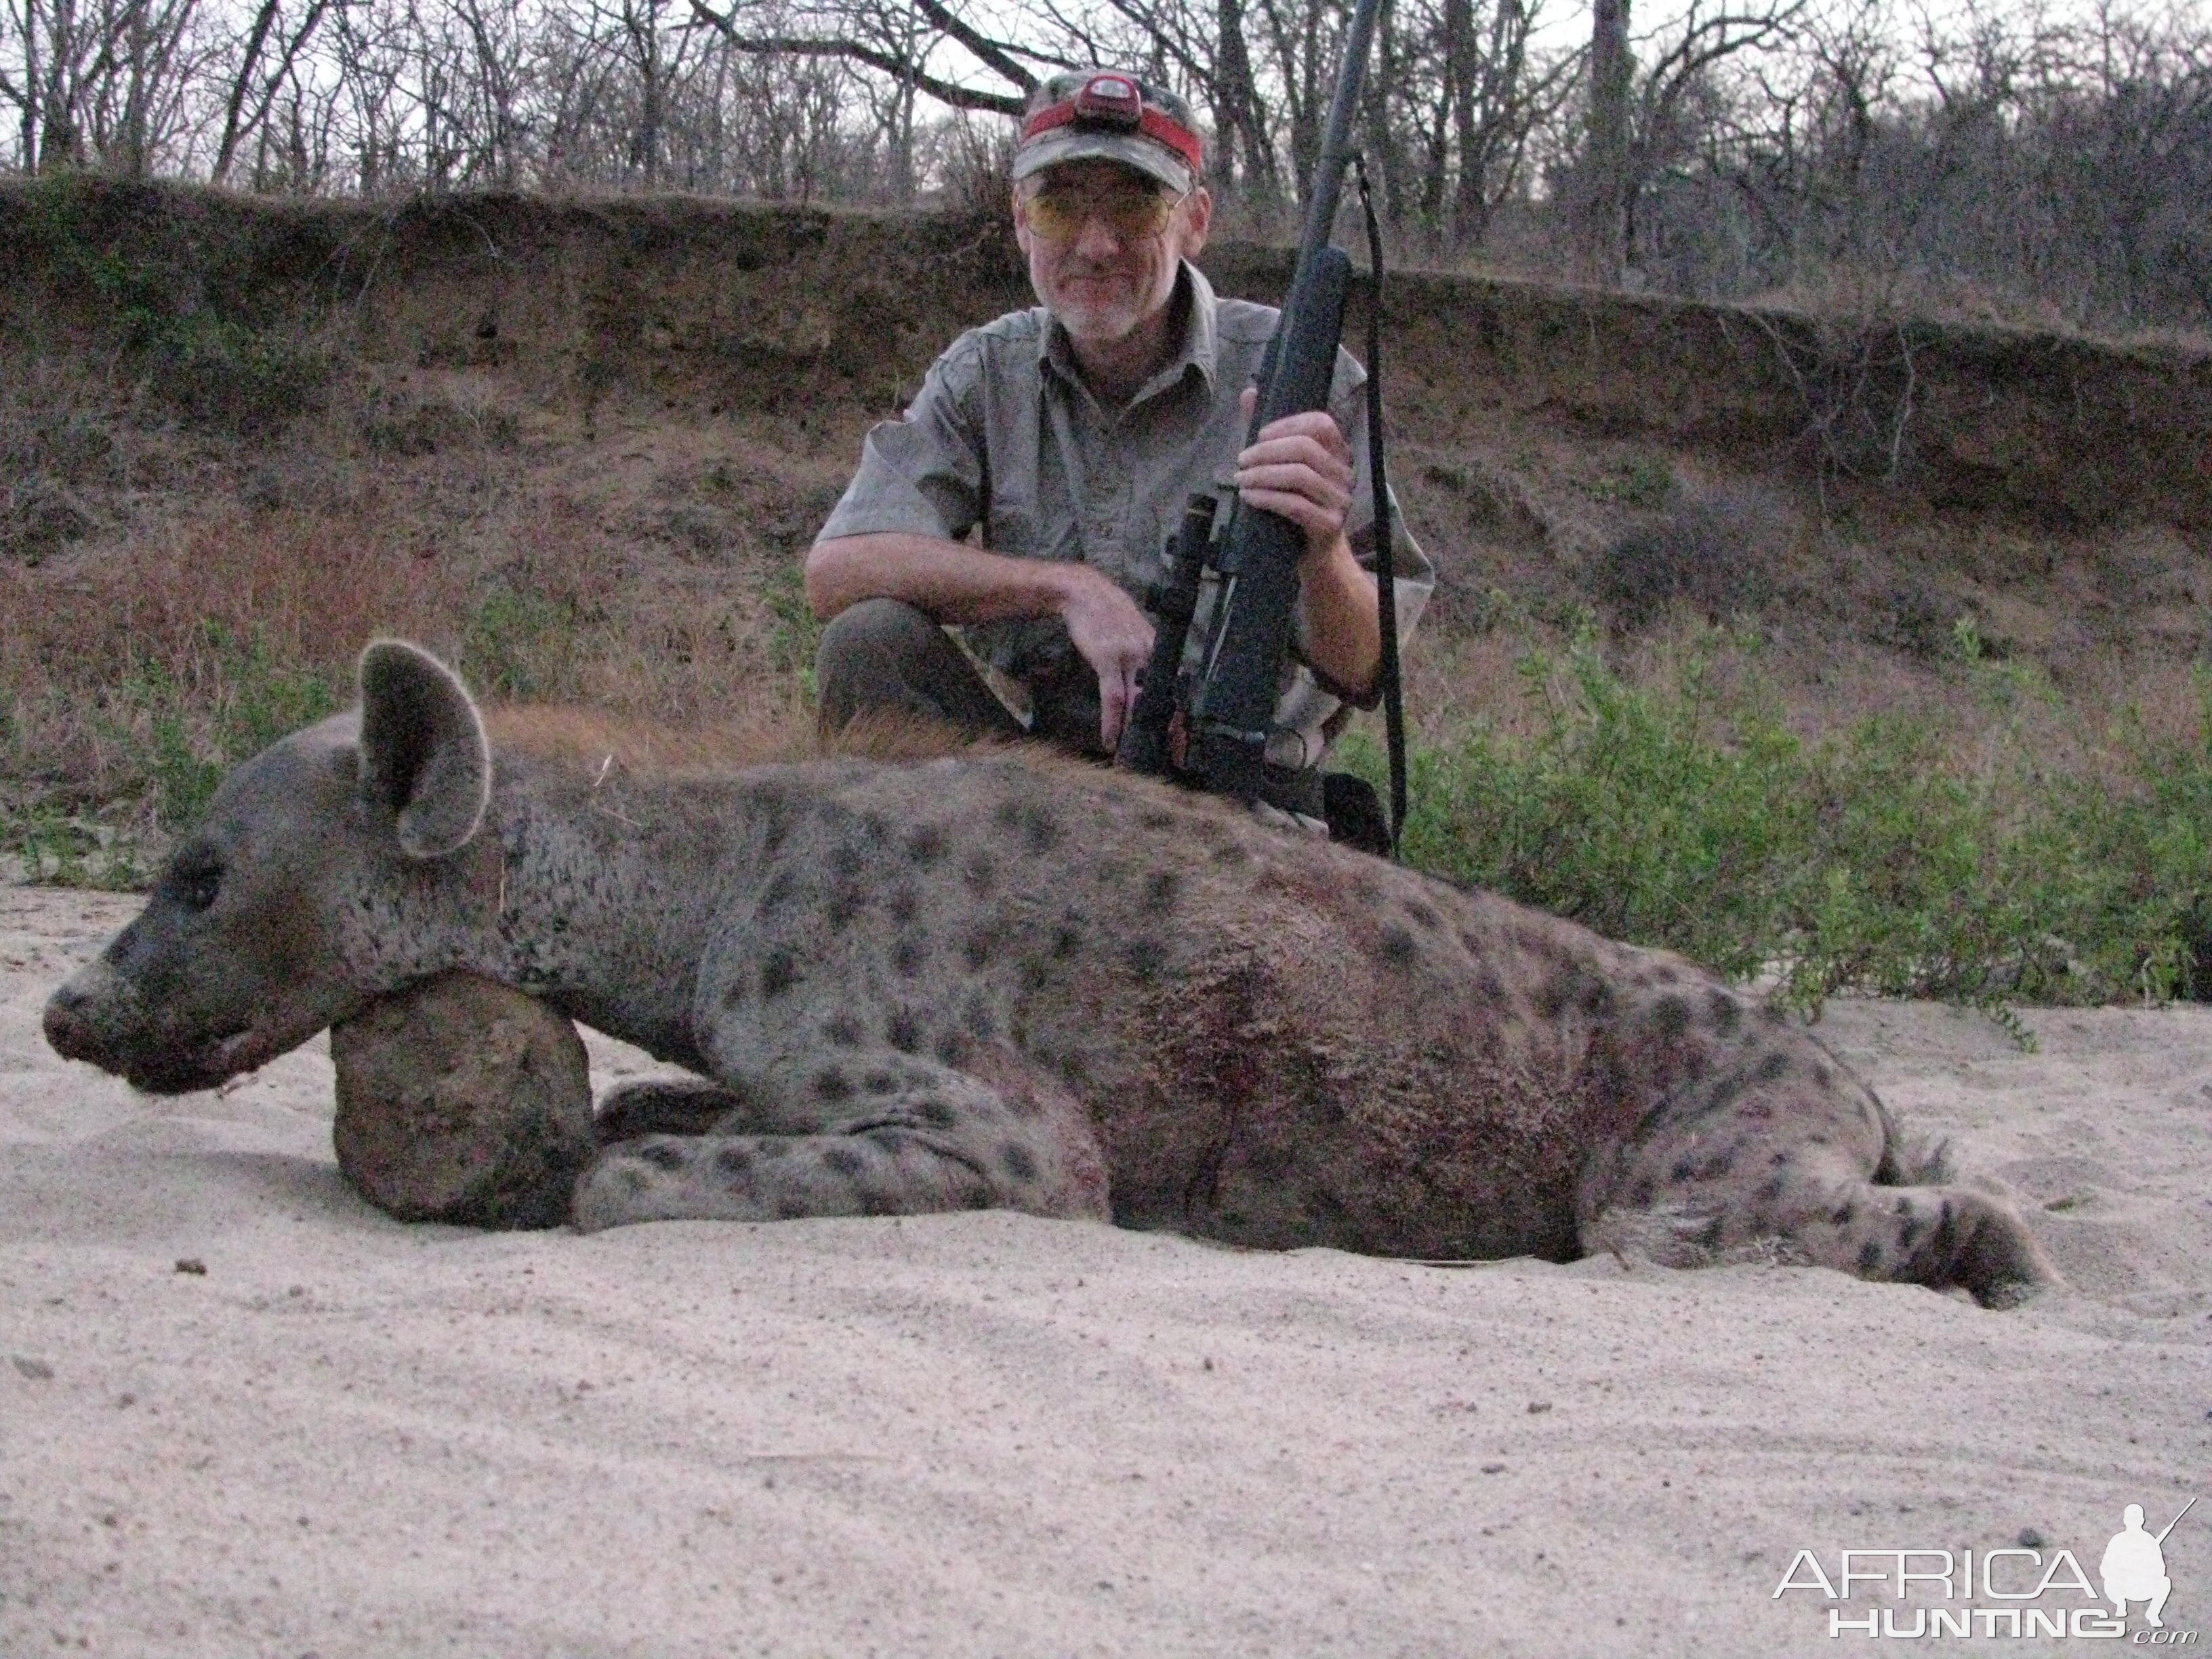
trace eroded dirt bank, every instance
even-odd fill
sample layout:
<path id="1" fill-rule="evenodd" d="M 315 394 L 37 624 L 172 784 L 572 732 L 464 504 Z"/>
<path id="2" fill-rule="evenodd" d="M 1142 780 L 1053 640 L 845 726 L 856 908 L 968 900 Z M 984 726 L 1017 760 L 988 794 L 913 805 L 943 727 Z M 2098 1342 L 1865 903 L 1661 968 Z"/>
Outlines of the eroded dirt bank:
<path id="1" fill-rule="evenodd" d="M 1009 237 L 995 222 L 677 198 L 556 201 L 493 195 L 385 204 L 268 202 L 174 187 L 80 180 L 0 187 L 0 451 L 8 472 L 0 553 L 18 765 L 33 796 L 88 803 L 135 787 L 119 750 L 72 712 L 156 662 L 173 682 L 193 682 L 205 619 L 331 680 L 368 631 L 407 630 L 460 659 L 496 696 L 574 697 L 690 719 L 797 684 L 812 643 L 797 566 L 874 420 L 896 410 L 951 336 L 1027 297 Z M 1699 619 L 1747 629 L 1795 720 L 1816 731 L 1903 700 L 1978 718 L 1945 672 L 1962 618 L 1988 654 L 2036 663 L 2094 711 L 2131 700 L 2188 719 L 2187 672 L 2212 642 L 2212 354 L 1875 316 L 1818 318 L 1408 271 L 1393 277 L 1384 330 L 1398 490 L 1443 576 L 1413 662 L 1416 715 L 1432 726 L 1510 705 L 1522 642 L 1596 619 L 1620 659 Z M 1289 275 L 1280 251 L 1224 244 L 1205 261 L 1224 290 L 1273 299 Z M 109 723 L 144 733 L 154 717 L 133 704 Z"/>

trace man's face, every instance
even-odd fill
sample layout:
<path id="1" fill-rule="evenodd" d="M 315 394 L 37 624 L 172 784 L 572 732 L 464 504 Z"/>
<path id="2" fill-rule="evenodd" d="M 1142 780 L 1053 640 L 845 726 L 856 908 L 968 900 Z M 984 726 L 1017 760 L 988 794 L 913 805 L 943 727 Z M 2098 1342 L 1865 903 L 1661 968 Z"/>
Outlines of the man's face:
<path id="1" fill-rule="evenodd" d="M 1172 298 L 1180 260 L 1202 250 L 1210 218 L 1210 198 L 1201 187 L 1181 198 L 1134 170 L 1109 161 L 1084 160 L 1053 167 L 1016 186 L 1014 209 L 1017 239 L 1027 257 L 1033 287 L 1039 299 L 1079 342 L 1104 345 L 1119 343 L 1165 309 Z"/>

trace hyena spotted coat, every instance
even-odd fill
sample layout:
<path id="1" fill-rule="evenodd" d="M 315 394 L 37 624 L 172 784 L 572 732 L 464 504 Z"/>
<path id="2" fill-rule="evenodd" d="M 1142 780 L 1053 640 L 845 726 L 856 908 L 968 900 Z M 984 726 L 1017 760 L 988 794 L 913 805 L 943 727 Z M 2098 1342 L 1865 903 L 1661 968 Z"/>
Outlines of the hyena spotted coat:
<path id="1" fill-rule="evenodd" d="M 1677 957 L 1610 942 L 1571 923 L 1263 824 L 1222 803 L 1071 763 L 986 750 L 903 763 L 847 758 L 721 770 L 643 765 L 523 718 L 490 727 L 451 672 L 414 647 L 387 641 L 364 653 L 360 708 L 288 738 L 231 775 L 142 915 L 48 1005 L 52 1045 L 161 1092 L 213 1086 L 416 980 L 457 968 L 502 981 L 700 1075 L 696 1086 L 633 1085 L 602 1103 L 599 1155 L 574 1188 L 573 1218 L 586 1230 L 661 1218 L 886 1214 L 996 1206 L 1274 1248 L 1315 1245 L 1433 1260 L 1632 1249 L 1684 1264 L 1751 1251 L 2012 1303 L 2053 1277 L 2017 1218 L 1979 1193 L 1917 1181 L 1875 1097 L 1800 1027 Z"/>

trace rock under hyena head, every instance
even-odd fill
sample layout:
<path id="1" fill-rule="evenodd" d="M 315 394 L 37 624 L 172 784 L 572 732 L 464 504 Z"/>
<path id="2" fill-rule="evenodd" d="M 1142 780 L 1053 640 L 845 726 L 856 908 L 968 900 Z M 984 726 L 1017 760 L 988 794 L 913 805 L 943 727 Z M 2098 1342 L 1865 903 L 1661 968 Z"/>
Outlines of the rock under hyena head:
<path id="1" fill-rule="evenodd" d="M 51 1000 L 45 1022 L 52 1046 L 161 1092 L 209 1087 L 429 976 L 455 969 L 501 981 L 701 1075 L 697 1086 L 632 1085 L 600 1105 L 598 1153 L 575 1184 L 572 1217 L 584 1229 L 672 1218 L 771 1218 L 1002 1206 L 1275 1248 L 1314 1245 L 1423 1258 L 1571 1257 L 1607 1248 L 1686 1264 L 1751 1251 L 2013 1302 L 2054 1277 L 2022 1224 L 2002 1204 L 1905 1167 L 1893 1125 L 1873 1095 L 1797 1025 L 1678 957 L 1607 941 L 1573 924 L 1261 823 L 1225 804 L 1075 763 L 1000 750 L 898 763 L 846 758 L 720 770 L 639 763 L 540 714 L 484 720 L 454 676 L 416 647 L 386 641 L 363 653 L 360 708 L 284 739 L 230 776 L 138 918 Z"/>

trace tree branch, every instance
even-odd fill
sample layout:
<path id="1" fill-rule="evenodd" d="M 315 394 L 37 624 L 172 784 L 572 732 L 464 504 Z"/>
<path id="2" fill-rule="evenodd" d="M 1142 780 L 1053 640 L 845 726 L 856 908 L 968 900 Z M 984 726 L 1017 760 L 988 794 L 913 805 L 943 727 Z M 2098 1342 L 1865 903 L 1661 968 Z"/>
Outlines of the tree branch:
<path id="1" fill-rule="evenodd" d="M 924 16 L 983 63 L 1028 94 L 1038 83 L 1038 76 L 1012 58 L 1004 44 L 991 40 L 961 21 L 938 0 L 916 0 L 917 8 Z"/>
<path id="2" fill-rule="evenodd" d="M 702 0 L 690 0 L 692 12 L 697 22 L 716 29 L 733 49 L 750 54 L 839 58 L 856 61 L 915 87 L 919 90 L 951 106 L 1018 117 L 1024 109 L 1024 99 L 1013 95 L 987 93 L 957 85 L 926 73 L 910 63 L 853 41 L 806 37 L 757 36 L 739 34 L 731 16 L 715 12 Z"/>

